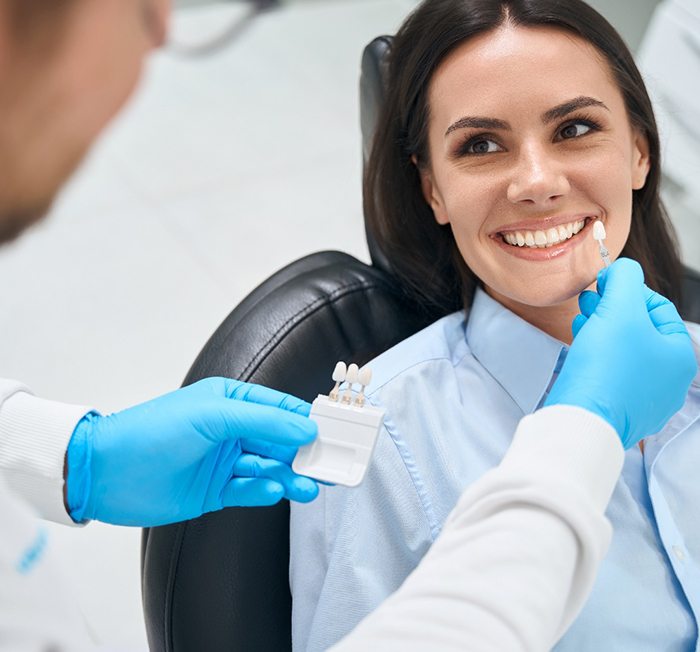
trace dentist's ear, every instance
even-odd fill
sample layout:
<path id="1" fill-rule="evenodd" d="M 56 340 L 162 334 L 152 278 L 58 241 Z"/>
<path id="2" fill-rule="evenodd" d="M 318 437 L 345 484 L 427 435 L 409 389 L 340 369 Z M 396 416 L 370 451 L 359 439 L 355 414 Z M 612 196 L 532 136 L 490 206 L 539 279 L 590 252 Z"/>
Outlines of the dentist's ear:
<path id="1" fill-rule="evenodd" d="M 649 146 L 647 137 L 642 133 L 635 129 L 633 133 L 632 170 L 632 189 L 638 190 L 644 187 L 650 168 Z"/>
<path id="2" fill-rule="evenodd" d="M 420 176 L 422 193 L 426 202 L 433 211 L 435 219 L 440 225 L 445 225 L 449 223 L 449 219 L 445 208 L 445 204 L 438 188 L 433 179 L 432 173 L 428 167 L 419 163 L 415 154 L 411 156 L 411 160 L 418 170 Z"/>

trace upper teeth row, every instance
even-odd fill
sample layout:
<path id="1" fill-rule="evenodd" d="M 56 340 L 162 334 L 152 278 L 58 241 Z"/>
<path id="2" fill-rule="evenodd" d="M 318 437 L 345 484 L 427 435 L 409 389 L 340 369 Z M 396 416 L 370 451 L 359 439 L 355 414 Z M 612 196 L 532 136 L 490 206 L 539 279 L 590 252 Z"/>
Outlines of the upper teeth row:
<path id="1" fill-rule="evenodd" d="M 518 231 L 503 233 L 503 239 L 509 244 L 516 246 L 538 247 L 541 248 L 547 247 L 569 239 L 583 229 L 585 225 L 585 219 L 551 228 L 546 230 L 526 231 Z"/>

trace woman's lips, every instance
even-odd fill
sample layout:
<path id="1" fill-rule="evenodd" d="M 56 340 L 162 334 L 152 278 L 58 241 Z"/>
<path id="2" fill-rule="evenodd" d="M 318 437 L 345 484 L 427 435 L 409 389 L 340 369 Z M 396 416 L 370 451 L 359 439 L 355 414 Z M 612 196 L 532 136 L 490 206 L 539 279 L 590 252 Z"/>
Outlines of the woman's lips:
<path id="1" fill-rule="evenodd" d="M 586 237 L 590 237 L 593 222 L 597 220 L 589 217 L 583 229 L 565 241 L 544 248 L 512 245 L 505 242 L 500 234 L 496 234 L 490 237 L 495 243 L 512 256 L 526 260 L 535 261 L 547 261 L 558 257 L 564 255 L 584 241 Z"/>

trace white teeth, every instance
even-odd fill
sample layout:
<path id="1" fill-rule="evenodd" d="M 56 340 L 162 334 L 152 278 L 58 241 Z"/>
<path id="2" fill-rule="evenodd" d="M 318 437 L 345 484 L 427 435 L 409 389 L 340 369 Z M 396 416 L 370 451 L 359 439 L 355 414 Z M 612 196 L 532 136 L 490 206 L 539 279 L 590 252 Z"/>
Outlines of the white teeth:
<path id="1" fill-rule="evenodd" d="M 585 220 L 580 220 L 582 221 L 575 222 L 573 228 L 573 233 L 575 234 L 579 232 L 584 226 L 585 224 Z"/>
<path id="2" fill-rule="evenodd" d="M 548 247 L 571 238 L 583 229 L 586 223 L 585 219 L 551 228 L 546 230 L 526 231 L 512 231 L 501 234 L 505 242 L 513 246 L 536 248 L 541 248 Z"/>

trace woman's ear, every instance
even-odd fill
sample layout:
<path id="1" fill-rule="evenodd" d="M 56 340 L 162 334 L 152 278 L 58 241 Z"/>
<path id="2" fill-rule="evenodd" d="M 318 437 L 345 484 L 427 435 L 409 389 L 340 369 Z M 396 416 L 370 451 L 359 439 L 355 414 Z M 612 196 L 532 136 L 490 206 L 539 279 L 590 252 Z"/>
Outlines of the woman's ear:
<path id="1" fill-rule="evenodd" d="M 436 220 L 440 225 L 445 225 L 450 222 L 445 209 L 445 205 L 439 190 L 434 182 L 432 173 L 428 167 L 419 164 L 416 156 L 412 155 L 411 159 L 413 163 L 417 168 L 420 176 L 422 193 L 426 202 L 432 209 Z"/>
<path id="2" fill-rule="evenodd" d="M 647 137 L 641 132 L 635 129 L 633 132 L 632 171 L 632 189 L 638 190 L 644 187 L 650 169 L 649 146 Z"/>

